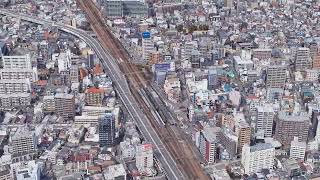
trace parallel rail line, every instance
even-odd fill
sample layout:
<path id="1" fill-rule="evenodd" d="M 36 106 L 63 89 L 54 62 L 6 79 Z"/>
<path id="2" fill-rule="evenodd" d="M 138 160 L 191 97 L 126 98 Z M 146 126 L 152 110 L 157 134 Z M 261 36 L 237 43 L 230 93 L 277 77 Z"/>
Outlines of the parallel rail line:
<path id="1" fill-rule="evenodd" d="M 112 56 L 117 59 L 120 70 L 125 74 L 130 74 L 130 76 L 126 76 L 128 84 L 131 88 L 132 94 L 138 103 L 153 127 L 156 131 L 161 140 L 172 156 L 181 172 L 183 172 L 185 179 L 198 179 L 205 180 L 210 178 L 205 173 L 192 151 L 190 142 L 178 134 L 177 127 L 168 125 L 160 127 L 159 122 L 151 112 L 150 109 L 150 103 L 146 102 L 142 96 L 142 94 L 146 94 L 146 92 L 151 90 L 147 88 L 151 86 L 140 73 L 132 73 L 135 72 L 139 72 L 139 68 L 130 62 L 130 57 L 128 53 L 119 41 L 119 40 L 115 38 L 111 31 L 107 27 L 99 10 L 91 0 L 77 0 L 79 4 L 86 14 L 93 30 L 97 35 L 100 42 L 104 48 L 108 49 Z M 167 123 L 169 119 L 163 119 L 163 122 Z"/>

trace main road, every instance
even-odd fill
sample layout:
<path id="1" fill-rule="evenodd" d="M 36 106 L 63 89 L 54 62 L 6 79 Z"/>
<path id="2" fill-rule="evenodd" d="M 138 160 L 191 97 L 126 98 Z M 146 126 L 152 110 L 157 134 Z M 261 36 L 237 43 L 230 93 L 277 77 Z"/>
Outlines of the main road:
<path id="1" fill-rule="evenodd" d="M 19 18 L 22 20 L 42 25 L 47 25 L 56 27 L 60 30 L 73 35 L 81 39 L 89 45 L 95 52 L 99 58 L 101 63 L 108 72 L 115 85 L 118 95 L 128 111 L 130 115 L 135 121 L 146 140 L 150 142 L 154 145 L 155 153 L 162 165 L 169 180 L 170 179 L 186 179 L 184 175 L 181 172 L 177 165 L 157 134 L 144 114 L 139 107 L 136 101 L 132 95 L 125 77 L 121 72 L 117 64 L 117 62 L 110 54 L 107 50 L 103 48 L 97 40 L 93 38 L 86 32 L 68 25 L 66 25 L 48 20 L 42 19 L 31 15 L 12 12 L 8 10 L 0 9 L 0 14 L 13 17 Z"/>

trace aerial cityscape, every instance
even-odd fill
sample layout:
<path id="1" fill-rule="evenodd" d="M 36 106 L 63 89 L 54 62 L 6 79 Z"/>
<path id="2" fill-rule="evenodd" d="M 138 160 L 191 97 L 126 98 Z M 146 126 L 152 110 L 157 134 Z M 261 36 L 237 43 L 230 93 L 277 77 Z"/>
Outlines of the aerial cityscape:
<path id="1" fill-rule="evenodd" d="M 0 0 L 0 180 L 210 180 L 320 180 L 320 0 L 21 0 Z"/>

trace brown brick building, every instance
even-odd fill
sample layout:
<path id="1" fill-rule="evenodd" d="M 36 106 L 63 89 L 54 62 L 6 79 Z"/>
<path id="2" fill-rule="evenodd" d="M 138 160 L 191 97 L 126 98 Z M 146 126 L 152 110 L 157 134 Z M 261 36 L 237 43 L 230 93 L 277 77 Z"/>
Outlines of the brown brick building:
<path id="1" fill-rule="evenodd" d="M 279 141 L 282 145 L 286 146 L 290 145 L 291 141 L 295 138 L 293 137 L 298 137 L 300 142 L 301 141 L 307 141 L 309 128 L 310 118 L 307 113 L 301 113 L 298 115 L 290 115 L 285 112 L 279 112 L 278 118 L 276 124 L 275 139 Z"/>
<path id="2" fill-rule="evenodd" d="M 312 57 L 313 67 L 313 69 L 320 69 L 320 53 L 316 54 L 316 55 Z"/>

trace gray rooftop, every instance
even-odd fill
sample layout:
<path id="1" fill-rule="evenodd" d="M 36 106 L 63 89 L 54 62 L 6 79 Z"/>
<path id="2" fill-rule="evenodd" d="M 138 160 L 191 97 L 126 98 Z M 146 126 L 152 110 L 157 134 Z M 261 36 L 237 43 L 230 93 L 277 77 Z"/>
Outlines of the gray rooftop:
<path id="1" fill-rule="evenodd" d="M 259 143 L 255 145 L 250 147 L 250 152 L 260 151 L 275 148 L 269 143 Z"/>
<path id="2" fill-rule="evenodd" d="M 279 111 L 278 117 L 280 120 L 287 121 L 293 121 L 300 122 L 309 121 L 310 117 L 309 116 L 306 112 L 301 112 L 298 114 L 288 114 L 287 112 L 281 111 L 280 113 Z"/>

